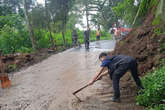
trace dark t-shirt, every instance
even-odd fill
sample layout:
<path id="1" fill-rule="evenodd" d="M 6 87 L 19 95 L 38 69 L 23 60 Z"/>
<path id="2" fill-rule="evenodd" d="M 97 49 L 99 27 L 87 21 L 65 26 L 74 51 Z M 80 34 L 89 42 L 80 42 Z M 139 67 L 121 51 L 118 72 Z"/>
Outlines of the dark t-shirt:
<path id="1" fill-rule="evenodd" d="M 89 40 L 89 35 L 90 37 L 89 32 L 90 31 L 85 31 L 84 34 L 84 38 L 85 40 Z"/>
<path id="2" fill-rule="evenodd" d="M 72 38 L 78 38 L 78 35 L 75 29 L 74 31 L 73 29 L 72 34 Z"/>
<path id="3" fill-rule="evenodd" d="M 101 67 L 108 67 L 108 68 L 110 71 L 110 75 L 112 75 L 115 70 L 116 68 L 117 70 L 117 67 L 124 64 L 124 66 L 129 66 L 129 64 L 132 60 L 136 60 L 132 57 L 123 55 L 117 55 L 115 56 L 107 56 L 101 64 Z"/>

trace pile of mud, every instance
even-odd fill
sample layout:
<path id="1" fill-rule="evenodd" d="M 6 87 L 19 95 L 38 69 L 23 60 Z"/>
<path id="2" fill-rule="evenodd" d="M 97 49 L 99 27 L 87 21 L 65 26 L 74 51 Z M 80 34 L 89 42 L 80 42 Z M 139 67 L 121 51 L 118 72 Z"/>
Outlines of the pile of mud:
<path id="1" fill-rule="evenodd" d="M 155 18 L 153 14 L 152 14 L 148 16 L 144 22 L 143 26 L 137 28 L 132 30 L 129 34 L 124 37 L 123 39 L 116 43 L 116 46 L 113 52 L 112 53 L 113 55 L 122 54 L 132 56 L 137 59 L 138 65 L 139 74 L 144 75 L 144 73 L 145 73 L 150 70 L 153 70 L 159 65 L 162 58 L 165 58 L 165 52 L 162 46 L 162 45 L 165 40 L 165 35 L 157 34 L 156 35 L 155 30 L 157 27 L 152 25 L 152 22 L 154 18 Z"/>
<path id="2" fill-rule="evenodd" d="M 4 66 L 0 66 L 0 71 L 2 71 L 2 69 L 6 71 L 4 72 L 9 72 L 14 71 L 14 69 L 23 67 L 24 65 L 25 67 L 25 63 L 26 64 L 33 61 L 34 59 L 33 60 L 33 55 L 29 54 L 24 54 L 19 53 L 15 54 L 9 54 L 1 57 L 1 61 L 3 65 Z"/>

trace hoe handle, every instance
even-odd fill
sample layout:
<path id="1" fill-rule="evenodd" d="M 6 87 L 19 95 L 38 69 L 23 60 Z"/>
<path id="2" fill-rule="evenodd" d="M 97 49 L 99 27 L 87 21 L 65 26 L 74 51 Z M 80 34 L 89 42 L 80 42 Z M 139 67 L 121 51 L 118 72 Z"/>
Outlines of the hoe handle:
<path id="1" fill-rule="evenodd" d="M 74 92 L 73 91 L 73 95 L 74 95 L 84 89 L 89 86 L 88 84 L 84 86 Z"/>
<path id="2" fill-rule="evenodd" d="M 84 86 L 74 92 L 73 91 L 73 95 L 74 95 L 79 92 L 88 87 L 89 86 L 91 85 L 88 84 Z M 95 82 L 102 79 L 101 78 L 100 76 L 99 78 L 94 81 Z"/>

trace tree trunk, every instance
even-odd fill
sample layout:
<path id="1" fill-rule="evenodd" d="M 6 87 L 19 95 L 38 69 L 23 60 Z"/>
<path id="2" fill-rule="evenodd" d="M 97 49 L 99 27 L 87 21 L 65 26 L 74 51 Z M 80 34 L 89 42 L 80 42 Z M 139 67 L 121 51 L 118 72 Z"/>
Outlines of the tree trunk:
<path id="1" fill-rule="evenodd" d="M 27 7 L 26 3 L 27 5 L 26 0 L 23 0 L 24 4 L 24 12 L 26 20 L 27 25 L 30 33 L 30 37 L 32 44 L 33 47 L 36 51 L 37 49 L 37 45 L 35 39 L 34 34 L 31 23 L 30 22 L 29 16 L 28 15 Z"/>
<path id="2" fill-rule="evenodd" d="M 135 17 L 133 22 L 132 25 L 132 27 L 135 23 L 137 18 L 138 18 L 140 11 L 140 5 L 139 3 L 139 7 Z"/>
<path id="3" fill-rule="evenodd" d="M 62 34 L 64 45 L 65 47 L 66 45 L 65 33 L 66 29 L 67 17 L 67 13 L 65 9 L 64 14 L 65 12 L 64 17 L 62 21 Z"/>
<path id="4" fill-rule="evenodd" d="M 54 48 L 55 48 L 55 44 L 53 39 L 51 30 L 49 30 L 49 34 L 51 34 L 49 36 L 51 44 L 51 47 Z"/>
<path id="5" fill-rule="evenodd" d="M 47 23 L 46 22 L 49 33 L 49 37 L 52 49 L 53 48 L 55 48 L 55 45 L 52 35 L 50 24 L 51 21 L 49 12 L 47 2 L 47 0 L 45 0 L 45 8 L 46 6 L 45 12 L 47 17 L 46 21 Z"/>
<path id="6" fill-rule="evenodd" d="M 86 3 L 85 6 L 86 9 L 85 10 L 86 12 L 86 16 L 87 26 L 88 30 L 90 28 L 89 25 L 89 18 L 88 7 Z"/>
<path id="7" fill-rule="evenodd" d="M 53 48 L 55 48 L 55 44 L 54 41 L 50 27 L 48 25 L 49 29 L 48 27 L 49 33 L 49 37 L 52 49 Z"/>
<path id="8" fill-rule="evenodd" d="M 64 46 L 66 46 L 66 43 L 64 31 L 62 31 L 62 34 Z"/>

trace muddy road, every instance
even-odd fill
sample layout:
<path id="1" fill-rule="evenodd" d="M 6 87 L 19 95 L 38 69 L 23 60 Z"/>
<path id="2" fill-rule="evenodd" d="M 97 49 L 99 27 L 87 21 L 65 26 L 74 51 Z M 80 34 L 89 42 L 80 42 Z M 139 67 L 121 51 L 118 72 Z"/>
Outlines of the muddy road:
<path id="1" fill-rule="evenodd" d="M 136 88 L 132 82 L 129 76 L 122 80 L 121 91 L 121 95 L 122 95 L 120 104 L 113 103 L 108 100 L 112 95 L 113 91 L 112 90 L 111 81 L 106 76 L 101 80 L 97 82 L 93 85 L 77 94 L 83 101 L 82 103 L 77 102 L 72 94 L 73 91 L 88 83 L 93 77 L 93 76 L 97 70 L 96 70 L 100 63 L 98 60 L 98 54 L 102 51 L 110 51 L 114 48 L 115 42 L 113 41 L 98 41 L 90 44 L 90 50 L 86 52 L 83 45 L 82 48 L 73 48 L 58 54 L 52 56 L 42 62 L 29 67 L 16 73 L 12 77 L 12 87 L 4 90 L 0 89 L 0 110 L 142 110 L 142 108 L 135 105 L 135 97 L 136 91 L 135 93 Z"/>

